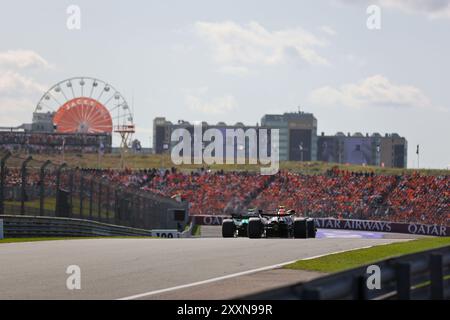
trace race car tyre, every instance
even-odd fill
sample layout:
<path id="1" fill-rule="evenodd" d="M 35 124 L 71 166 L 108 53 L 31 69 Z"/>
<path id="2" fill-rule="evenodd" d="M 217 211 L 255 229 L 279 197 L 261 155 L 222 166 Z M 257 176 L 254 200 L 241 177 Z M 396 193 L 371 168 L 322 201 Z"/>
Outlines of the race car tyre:
<path id="1" fill-rule="evenodd" d="M 316 228 L 314 219 L 310 218 L 306 220 L 307 222 L 307 237 L 310 238 L 315 238 L 316 236 Z"/>
<path id="2" fill-rule="evenodd" d="M 222 236 L 225 238 L 229 238 L 234 237 L 235 233 L 236 227 L 233 220 L 231 219 L 224 219 L 222 225 Z"/>
<path id="3" fill-rule="evenodd" d="M 263 227 L 261 219 L 257 218 L 251 218 L 249 219 L 248 228 L 248 237 L 251 238 L 261 238 L 262 236 L 263 231 Z"/>
<path id="4" fill-rule="evenodd" d="M 306 219 L 300 218 L 296 218 L 294 221 L 294 238 L 307 238 L 307 223 Z"/>

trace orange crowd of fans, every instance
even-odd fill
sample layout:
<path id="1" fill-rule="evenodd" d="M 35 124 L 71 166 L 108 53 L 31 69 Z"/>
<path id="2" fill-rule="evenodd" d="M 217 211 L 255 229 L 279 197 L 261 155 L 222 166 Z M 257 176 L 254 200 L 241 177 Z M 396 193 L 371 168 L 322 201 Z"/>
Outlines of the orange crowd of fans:
<path id="1" fill-rule="evenodd" d="M 167 197 L 179 198 L 189 203 L 189 211 L 191 215 L 219 215 L 242 212 L 252 207 L 260 208 L 267 212 L 275 211 L 280 204 L 307 216 L 383 220 L 395 222 L 417 222 L 446 225 L 450 225 L 450 175 L 428 176 L 418 174 L 382 175 L 333 170 L 321 175 L 307 175 L 285 171 L 272 176 L 265 176 L 249 172 L 212 172 L 204 169 L 189 173 L 180 172 L 174 169 L 170 170 L 149 169 L 137 171 L 125 170 L 84 170 L 88 174 L 123 186 L 142 190 Z M 20 173 L 16 171 L 7 175 L 7 186 L 20 184 Z M 28 180 L 39 180 L 39 175 L 33 174 Z M 37 184 L 27 180 L 27 184 Z"/>

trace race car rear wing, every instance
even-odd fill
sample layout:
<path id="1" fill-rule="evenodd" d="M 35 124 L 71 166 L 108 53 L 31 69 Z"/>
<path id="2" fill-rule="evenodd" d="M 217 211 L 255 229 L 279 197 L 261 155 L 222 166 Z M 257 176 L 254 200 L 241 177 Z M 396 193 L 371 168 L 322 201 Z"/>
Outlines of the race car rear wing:
<path id="1" fill-rule="evenodd" d="M 296 214 L 295 210 L 288 210 L 287 212 L 283 214 L 275 213 L 274 214 L 270 213 L 260 213 L 260 215 L 270 217 L 288 216 L 291 216 Z"/>
<path id="2" fill-rule="evenodd" d="M 259 214 L 255 212 L 256 213 L 244 214 L 231 214 L 231 217 L 235 219 L 248 219 L 254 217 L 259 217 Z"/>

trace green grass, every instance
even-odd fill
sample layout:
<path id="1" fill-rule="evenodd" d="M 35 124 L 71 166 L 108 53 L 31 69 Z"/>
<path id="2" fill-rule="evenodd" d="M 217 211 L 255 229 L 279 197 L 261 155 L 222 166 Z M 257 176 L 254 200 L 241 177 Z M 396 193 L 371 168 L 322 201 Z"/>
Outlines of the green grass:
<path id="1" fill-rule="evenodd" d="M 71 240 L 93 239 L 151 239 L 156 237 L 133 236 L 126 236 L 128 237 L 120 236 L 112 236 L 110 237 L 51 237 L 29 238 L 10 238 L 0 239 L 0 244 L 7 243 L 16 243 L 27 242 L 48 241 Z"/>
<path id="2" fill-rule="evenodd" d="M 353 268 L 372 263 L 389 258 L 407 254 L 414 253 L 440 247 L 450 245 L 450 237 L 444 237 L 442 238 L 427 238 L 372 247 L 364 249 L 359 249 L 341 253 L 333 254 L 309 260 L 301 260 L 289 265 L 285 266 L 286 269 L 305 270 L 316 271 L 328 273 L 337 272 L 348 269 Z"/>
<path id="3" fill-rule="evenodd" d="M 293 171 L 305 174 L 322 174 L 336 165 L 340 169 L 351 171 L 366 172 L 374 172 L 377 174 L 396 175 L 404 173 L 411 173 L 417 171 L 424 175 L 449 175 L 450 171 L 445 169 L 409 169 L 387 168 L 372 166 L 363 166 L 328 163 L 316 161 L 310 162 L 286 161 L 280 161 L 280 169 Z M 213 170 L 236 171 L 248 170 L 249 171 L 259 171 L 260 165 L 174 165 L 169 155 L 135 155 L 129 152 L 125 157 L 125 167 L 133 169 L 156 168 L 168 168 L 175 167 L 182 171 L 188 171 L 204 167 Z M 81 155 L 66 153 L 64 161 L 73 167 L 92 168 L 120 168 L 121 161 L 120 155 L 114 154 L 106 154 L 99 160 L 97 154 L 89 154 Z M 40 161 L 44 161 L 50 159 L 53 163 L 57 164 L 62 162 L 62 155 L 33 155 L 33 158 Z M 8 167 L 20 167 L 22 160 L 13 157 L 8 160 Z M 29 166 L 37 169 L 40 164 L 32 161 Z"/>

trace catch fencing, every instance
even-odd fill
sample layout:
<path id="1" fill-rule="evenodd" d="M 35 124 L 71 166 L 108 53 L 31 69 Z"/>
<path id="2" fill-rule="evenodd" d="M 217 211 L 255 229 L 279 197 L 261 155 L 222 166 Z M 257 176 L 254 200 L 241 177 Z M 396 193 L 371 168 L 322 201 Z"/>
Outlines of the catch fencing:
<path id="1" fill-rule="evenodd" d="M 126 187 L 120 183 L 112 183 L 107 174 L 100 170 L 71 167 L 62 162 L 58 163 L 27 156 L 13 155 L 9 152 L 1 152 L 0 157 L 1 170 L 0 177 L 0 215 L 21 215 L 47 217 L 75 218 L 129 227 L 147 229 L 183 229 L 187 222 L 187 203 L 142 191 L 137 187 Z"/>

